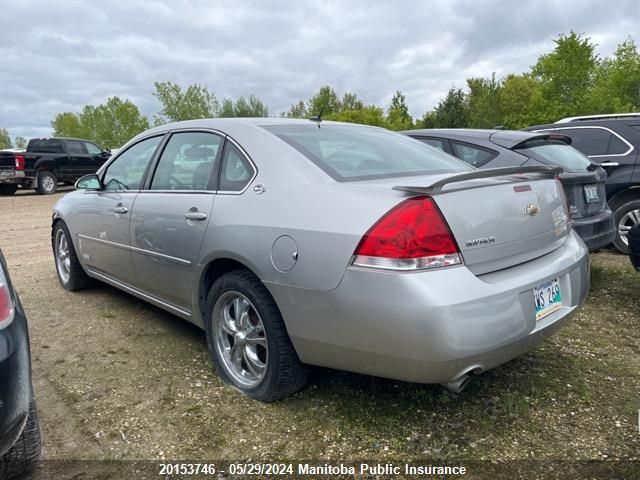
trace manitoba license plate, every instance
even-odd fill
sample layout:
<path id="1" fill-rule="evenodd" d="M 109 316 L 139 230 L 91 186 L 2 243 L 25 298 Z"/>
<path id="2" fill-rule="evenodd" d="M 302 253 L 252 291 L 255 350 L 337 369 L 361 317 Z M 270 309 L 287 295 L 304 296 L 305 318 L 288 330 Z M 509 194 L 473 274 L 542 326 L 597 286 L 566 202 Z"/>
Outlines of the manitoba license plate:
<path id="1" fill-rule="evenodd" d="M 597 185 L 584 185 L 584 189 L 585 199 L 587 203 L 595 203 L 599 201 L 599 198 Z"/>
<path id="2" fill-rule="evenodd" d="M 554 279 L 534 288 L 535 311 L 536 315 L 536 320 L 540 320 L 542 318 L 558 309 L 562 306 L 562 301 L 560 285 L 558 279 Z"/>

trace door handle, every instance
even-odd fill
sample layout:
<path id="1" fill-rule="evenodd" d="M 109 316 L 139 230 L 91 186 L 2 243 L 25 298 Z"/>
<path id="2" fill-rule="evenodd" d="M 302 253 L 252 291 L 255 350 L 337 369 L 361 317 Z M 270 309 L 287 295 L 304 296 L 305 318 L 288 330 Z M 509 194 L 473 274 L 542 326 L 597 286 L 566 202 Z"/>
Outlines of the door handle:
<path id="1" fill-rule="evenodd" d="M 184 213 L 184 218 L 188 220 L 197 221 L 202 221 L 207 219 L 207 214 L 202 212 L 193 211 L 189 211 Z"/>
<path id="2" fill-rule="evenodd" d="M 118 206 L 113 209 L 113 211 L 117 214 L 124 214 L 128 213 L 128 209 L 126 207 L 122 206 Z"/>
<path id="3" fill-rule="evenodd" d="M 617 162 L 603 162 L 599 164 L 601 165 L 599 166 L 604 167 L 615 167 L 619 166 L 619 163 Z"/>

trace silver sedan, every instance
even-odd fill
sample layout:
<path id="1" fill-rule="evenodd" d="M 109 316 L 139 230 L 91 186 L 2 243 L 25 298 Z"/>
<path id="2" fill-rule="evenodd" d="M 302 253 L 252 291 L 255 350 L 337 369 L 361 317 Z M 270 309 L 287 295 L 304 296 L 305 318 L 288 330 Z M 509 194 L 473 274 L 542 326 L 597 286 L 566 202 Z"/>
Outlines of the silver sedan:
<path id="1" fill-rule="evenodd" d="M 99 279 L 205 328 L 210 355 L 221 377 L 257 400 L 272 401 L 303 388 L 311 364 L 415 382 L 446 384 L 452 391 L 461 392 L 471 376 L 501 364 L 527 351 L 562 325 L 585 300 L 589 287 L 588 250 L 571 228 L 557 168 L 523 167 L 479 171 L 413 139 L 378 128 L 322 121 L 260 118 L 195 120 L 156 127 L 132 139 L 96 173 L 79 179 L 76 190 L 63 197 L 53 208 L 52 240 L 58 277 L 65 290 L 78 290 Z"/>

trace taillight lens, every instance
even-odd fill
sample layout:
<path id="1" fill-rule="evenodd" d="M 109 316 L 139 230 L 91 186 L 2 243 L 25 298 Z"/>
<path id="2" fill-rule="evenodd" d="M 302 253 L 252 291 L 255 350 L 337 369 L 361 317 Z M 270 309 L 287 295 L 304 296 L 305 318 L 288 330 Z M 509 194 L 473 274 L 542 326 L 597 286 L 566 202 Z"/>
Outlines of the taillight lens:
<path id="1" fill-rule="evenodd" d="M 449 228 L 431 197 L 420 196 L 408 199 L 396 206 L 371 227 L 361 240 L 355 252 L 354 265 L 397 270 L 417 270 L 454 265 L 462 263 L 458 247 Z"/>
<path id="2" fill-rule="evenodd" d="M 15 155 L 15 169 L 20 171 L 24 170 L 25 166 L 25 157 L 22 155 Z"/>
<path id="3" fill-rule="evenodd" d="M 13 319 L 15 309 L 9 290 L 7 280 L 0 266 L 0 329 L 1 329 L 9 325 Z"/>

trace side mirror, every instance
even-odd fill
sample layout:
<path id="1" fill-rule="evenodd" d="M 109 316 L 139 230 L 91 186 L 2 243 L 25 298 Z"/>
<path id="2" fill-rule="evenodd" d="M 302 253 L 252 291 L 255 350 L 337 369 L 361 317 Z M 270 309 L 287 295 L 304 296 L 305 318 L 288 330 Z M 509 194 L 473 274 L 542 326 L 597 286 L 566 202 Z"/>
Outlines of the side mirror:
<path id="1" fill-rule="evenodd" d="M 103 157 L 105 157 L 107 158 L 111 156 L 111 150 L 109 149 L 107 149 L 103 151 L 99 154 Z"/>
<path id="2" fill-rule="evenodd" d="M 82 177 L 76 181 L 75 186 L 76 189 L 91 190 L 101 190 L 101 184 L 99 178 L 96 174 L 89 174 Z"/>

